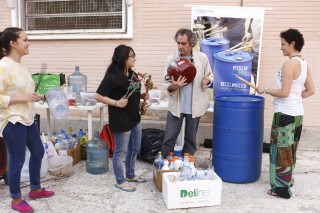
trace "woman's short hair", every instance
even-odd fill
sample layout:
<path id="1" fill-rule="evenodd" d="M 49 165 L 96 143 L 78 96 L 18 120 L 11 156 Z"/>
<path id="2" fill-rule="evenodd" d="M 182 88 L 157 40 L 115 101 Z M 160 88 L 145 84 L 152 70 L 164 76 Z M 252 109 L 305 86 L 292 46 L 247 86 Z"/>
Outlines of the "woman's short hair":
<path id="1" fill-rule="evenodd" d="M 293 42 L 295 42 L 294 48 L 298 51 L 300 52 L 305 43 L 304 40 L 303 35 L 296 29 L 291 28 L 287 30 L 280 33 L 280 37 L 287 41 L 290 45 Z"/>

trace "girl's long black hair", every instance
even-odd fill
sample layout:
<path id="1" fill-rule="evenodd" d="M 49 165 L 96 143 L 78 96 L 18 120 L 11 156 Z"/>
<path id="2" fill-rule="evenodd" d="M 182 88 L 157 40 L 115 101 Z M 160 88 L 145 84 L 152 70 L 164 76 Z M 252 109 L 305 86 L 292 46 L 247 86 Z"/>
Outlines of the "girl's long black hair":
<path id="1" fill-rule="evenodd" d="M 126 62 L 129 57 L 135 57 L 135 53 L 133 49 L 131 47 L 121 44 L 115 48 L 114 53 L 112 57 L 112 61 L 108 68 L 106 72 L 106 76 L 108 74 L 112 74 L 113 77 L 115 82 L 120 84 L 122 85 L 127 83 L 127 79 L 126 79 L 124 74 L 126 67 Z M 132 71 L 130 67 L 129 71 Z M 132 55 L 129 54 L 131 53 Z"/>

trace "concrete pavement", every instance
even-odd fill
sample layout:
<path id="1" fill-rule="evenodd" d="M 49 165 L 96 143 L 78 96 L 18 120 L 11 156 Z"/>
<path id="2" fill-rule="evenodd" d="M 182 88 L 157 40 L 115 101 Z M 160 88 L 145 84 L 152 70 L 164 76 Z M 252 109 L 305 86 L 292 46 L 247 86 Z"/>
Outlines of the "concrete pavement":
<path id="1" fill-rule="evenodd" d="M 29 190 L 28 183 L 23 183 L 22 192 L 23 196 L 36 211 L 40 213 L 83 212 L 92 212 L 96 213 L 109 212 L 149 212 L 166 212 L 179 213 L 186 212 L 190 213 L 217 212 L 312 212 L 320 212 L 320 149 L 312 149 L 302 148 L 298 150 L 298 157 L 294 176 L 296 185 L 292 188 L 293 196 L 290 200 L 278 198 L 267 195 L 266 191 L 269 187 L 269 180 L 268 171 L 269 161 L 268 154 L 263 154 L 261 177 L 255 183 L 242 184 L 222 183 L 222 198 L 220 206 L 205 207 L 184 209 L 167 210 L 161 194 L 155 187 L 152 178 L 152 165 L 138 160 L 136 168 L 136 174 L 145 177 L 148 181 L 147 183 L 133 184 L 137 187 L 137 191 L 132 193 L 124 192 L 114 187 L 115 181 L 111 162 L 109 162 L 110 169 L 107 173 L 100 175 L 92 175 L 86 172 L 86 166 L 84 160 L 74 166 L 75 173 L 71 176 L 66 178 L 62 178 L 49 175 L 42 179 L 42 185 L 55 191 L 56 195 L 51 198 L 35 200 L 30 200 L 26 195 Z M 16 212 L 10 209 L 10 201 L 8 189 L 2 180 L 0 183 L 0 212 Z M 203 167 L 210 164 L 210 153 L 211 149 L 199 148 L 196 157 L 196 163 Z"/>

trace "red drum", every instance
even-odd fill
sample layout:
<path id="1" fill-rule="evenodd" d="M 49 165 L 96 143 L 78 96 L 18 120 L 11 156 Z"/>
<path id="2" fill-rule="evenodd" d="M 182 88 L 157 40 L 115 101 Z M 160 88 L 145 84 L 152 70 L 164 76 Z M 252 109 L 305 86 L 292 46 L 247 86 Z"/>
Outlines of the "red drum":
<path id="1" fill-rule="evenodd" d="M 193 81 L 194 78 L 196 74 L 196 69 L 194 65 L 188 60 L 184 58 L 180 58 L 175 60 L 168 66 L 167 72 L 169 76 L 173 76 L 175 81 L 181 76 L 185 77 L 187 79 L 186 82 L 188 84 Z"/>

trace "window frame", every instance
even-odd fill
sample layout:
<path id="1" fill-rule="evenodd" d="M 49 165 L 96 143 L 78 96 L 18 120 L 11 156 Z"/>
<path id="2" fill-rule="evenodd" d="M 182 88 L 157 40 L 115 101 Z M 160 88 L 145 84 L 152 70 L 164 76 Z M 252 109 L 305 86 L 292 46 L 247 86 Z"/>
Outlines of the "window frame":
<path id="1" fill-rule="evenodd" d="M 38 32 L 39 31 L 25 31 L 28 35 L 28 39 L 33 40 L 47 40 L 64 39 L 62 40 L 69 39 L 127 39 L 133 39 L 133 11 L 132 0 L 124 0 L 124 9 L 126 10 L 123 18 L 127 20 L 123 20 L 125 24 L 123 33 L 123 29 L 113 29 L 115 30 L 105 29 L 75 30 L 50 30 Z M 24 0 L 18 0 L 18 7 L 15 8 L 18 15 L 17 20 L 18 18 L 19 27 L 22 27 L 22 21 L 24 17 L 24 9 L 25 11 L 24 4 L 25 6 Z M 14 20 L 11 21 L 14 23 Z"/>

